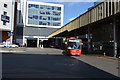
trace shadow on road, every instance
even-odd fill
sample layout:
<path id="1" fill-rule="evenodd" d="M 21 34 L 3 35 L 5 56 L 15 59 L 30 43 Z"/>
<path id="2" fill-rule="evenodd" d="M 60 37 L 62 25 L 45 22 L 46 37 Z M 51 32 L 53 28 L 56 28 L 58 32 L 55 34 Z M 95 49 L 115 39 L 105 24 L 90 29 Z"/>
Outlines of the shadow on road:
<path id="1" fill-rule="evenodd" d="M 5 78 L 33 78 L 35 80 L 34 78 L 82 78 L 82 79 L 86 78 L 90 79 L 88 78 L 109 78 L 111 79 L 116 78 L 117 80 L 117 77 L 111 74 L 101 70 L 88 64 L 76 59 L 69 56 L 62 55 L 58 54 L 28 54 L 8 53 L 4 53 L 2 54 L 2 58 L 3 76 L 3 80 L 5 80 Z"/>

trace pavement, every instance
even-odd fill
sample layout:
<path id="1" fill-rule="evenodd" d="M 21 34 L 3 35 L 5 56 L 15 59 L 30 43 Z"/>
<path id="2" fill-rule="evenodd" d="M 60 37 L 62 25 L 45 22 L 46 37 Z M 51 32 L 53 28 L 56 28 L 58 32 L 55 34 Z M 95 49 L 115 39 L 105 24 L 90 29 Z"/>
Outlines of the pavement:
<path id="1" fill-rule="evenodd" d="M 26 53 L 24 52 L 29 52 L 29 54 L 32 54 L 33 52 L 40 52 L 40 54 L 43 53 L 47 54 L 48 53 L 54 54 L 58 53 L 62 53 L 63 50 L 57 49 L 53 49 L 53 47 L 51 51 L 51 48 L 39 48 L 27 47 L 28 48 L 24 47 L 21 47 L 17 48 L 0 48 L 0 52 L 6 53 L 7 52 L 14 52 L 12 53 L 17 52 L 19 53 L 20 52 Z M 47 53 L 44 52 L 47 50 Z M 36 53 L 34 53 L 34 54 L 35 54 Z M 39 53 L 37 53 L 37 54 L 38 54 Z"/>
<path id="2" fill-rule="evenodd" d="M 26 48 L 22 47 L 16 48 L 11 48 L 5 47 L 7 48 L 0 48 L 0 52 L 25 52 Z"/>
<path id="3" fill-rule="evenodd" d="M 73 57 L 88 64 L 90 64 L 90 65 L 100 69 L 107 72 L 119 77 L 120 77 L 120 67 L 119 69 L 120 65 L 120 60 L 116 58 L 107 56 L 93 55 L 94 56 L 90 55 L 81 55 L 80 57 L 72 56 Z"/>

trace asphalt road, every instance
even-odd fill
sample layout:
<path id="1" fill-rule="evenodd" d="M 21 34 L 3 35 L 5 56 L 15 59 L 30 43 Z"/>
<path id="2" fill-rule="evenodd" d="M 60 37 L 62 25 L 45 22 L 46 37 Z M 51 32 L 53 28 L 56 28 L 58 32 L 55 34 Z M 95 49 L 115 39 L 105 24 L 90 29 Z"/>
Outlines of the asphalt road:
<path id="1" fill-rule="evenodd" d="M 2 77 L 5 78 L 115 78 L 117 77 L 113 75 L 100 69 L 90 65 L 89 64 L 75 58 L 68 56 L 66 56 L 62 54 L 62 50 L 52 49 L 41 49 L 31 48 L 27 48 L 25 52 L 17 52 L 11 53 L 13 52 L 2 53 L 2 64 L 3 72 Z"/>

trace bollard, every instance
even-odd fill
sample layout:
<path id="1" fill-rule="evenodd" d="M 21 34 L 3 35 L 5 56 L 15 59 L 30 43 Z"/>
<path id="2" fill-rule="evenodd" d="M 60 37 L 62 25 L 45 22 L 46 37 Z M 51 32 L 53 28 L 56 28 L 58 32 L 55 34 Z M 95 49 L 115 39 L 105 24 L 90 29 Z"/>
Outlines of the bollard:
<path id="1" fill-rule="evenodd" d="M 106 56 L 106 53 L 104 51 L 104 56 Z"/>

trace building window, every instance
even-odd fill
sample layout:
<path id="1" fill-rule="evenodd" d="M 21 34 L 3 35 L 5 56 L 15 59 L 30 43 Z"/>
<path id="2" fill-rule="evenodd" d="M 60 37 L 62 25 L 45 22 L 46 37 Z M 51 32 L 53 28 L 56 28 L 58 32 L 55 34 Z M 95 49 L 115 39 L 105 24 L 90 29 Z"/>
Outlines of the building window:
<path id="1" fill-rule="evenodd" d="M 37 15 L 33 15 L 33 19 L 38 19 L 38 16 Z"/>
<path id="2" fill-rule="evenodd" d="M 19 22 L 20 24 L 21 16 L 21 12 L 20 10 L 18 16 L 19 14 Z"/>
<path id="3" fill-rule="evenodd" d="M 46 9 L 51 10 L 53 8 L 50 6 L 46 6 Z"/>
<path id="4" fill-rule="evenodd" d="M 35 5 L 36 8 L 39 8 L 39 5 Z"/>
<path id="5" fill-rule="evenodd" d="M 28 5 L 29 8 L 33 7 L 34 8 L 39 8 L 39 5 L 31 4 Z"/>
<path id="6" fill-rule="evenodd" d="M 60 26 L 62 24 L 58 23 L 53 23 L 53 26 Z"/>
<path id="7" fill-rule="evenodd" d="M 3 25 L 6 25 L 6 23 L 7 22 L 3 21 Z"/>
<path id="8" fill-rule="evenodd" d="M 4 7 L 7 8 L 7 4 L 4 4 Z"/>
<path id="9" fill-rule="evenodd" d="M 50 22 L 48 22 L 48 26 L 50 26 Z"/>
<path id="10" fill-rule="evenodd" d="M 52 20 L 55 21 L 60 21 L 60 18 L 56 17 L 53 17 Z"/>
<path id="11" fill-rule="evenodd" d="M 40 25 L 49 25 L 50 27 L 50 22 L 44 22 L 40 21 L 39 24 Z"/>
<path id="12" fill-rule="evenodd" d="M 42 16 L 39 16 L 39 20 L 43 19 L 42 18 Z"/>
<path id="13" fill-rule="evenodd" d="M 53 15 L 60 16 L 61 14 L 61 12 L 57 12 L 53 11 Z"/>
<path id="14" fill-rule="evenodd" d="M 46 15 L 50 15 L 50 12 L 46 12 Z"/>
<path id="15" fill-rule="evenodd" d="M 61 8 L 62 7 L 57 7 L 57 11 L 58 9 L 60 12 Z"/>
<path id="16" fill-rule="evenodd" d="M 52 10 L 54 10 L 54 6 L 52 6 Z"/>
<path id="17" fill-rule="evenodd" d="M 57 10 L 57 8 L 58 7 L 54 6 L 54 10 Z"/>
<path id="18" fill-rule="evenodd" d="M 47 25 L 47 23 L 43 23 L 42 25 Z"/>
<path id="19" fill-rule="evenodd" d="M 40 14 L 45 14 L 45 11 L 40 11 Z"/>
<path id="20" fill-rule="evenodd" d="M 3 11 L 5 12 L 2 14 L 7 15 L 7 12 Z"/>
<path id="21" fill-rule="evenodd" d="M 48 17 L 48 20 L 50 20 L 50 17 Z"/>
<path id="22" fill-rule="evenodd" d="M 31 4 L 29 4 L 28 7 L 31 8 Z"/>
<path id="23" fill-rule="evenodd" d="M 29 16 L 28 17 L 29 19 L 33 19 L 33 17 Z"/>
<path id="24" fill-rule="evenodd" d="M 42 25 L 42 22 L 40 20 L 39 25 Z"/>
<path id="25" fill-rule="evenodd" d="M 48 17 L 43 17 L 43 20 L 47 20 Z"/>
<path id="26" fill-rule="evenodd" d="M 43 9 L 47 6 L 44 5 L 40 5 L 40 9 Z"/>

